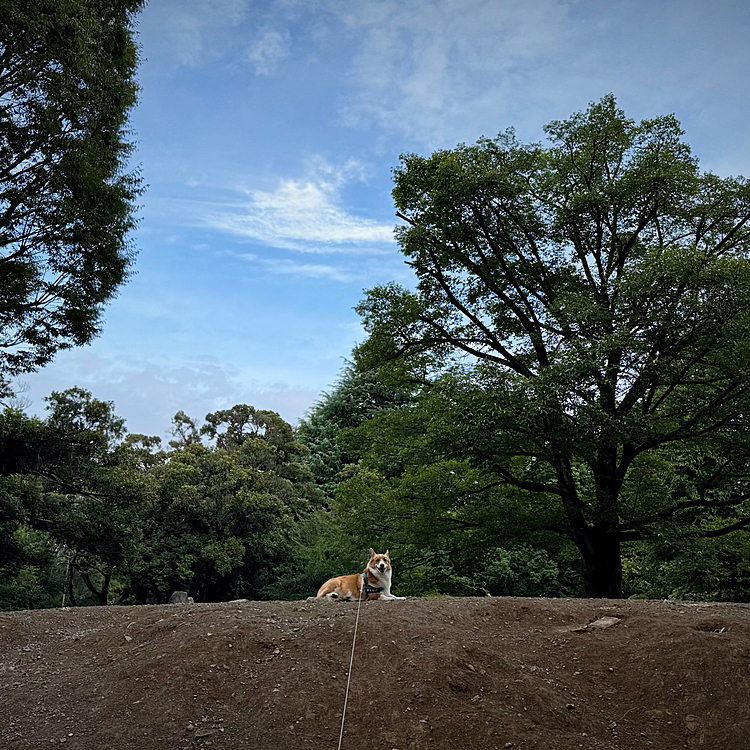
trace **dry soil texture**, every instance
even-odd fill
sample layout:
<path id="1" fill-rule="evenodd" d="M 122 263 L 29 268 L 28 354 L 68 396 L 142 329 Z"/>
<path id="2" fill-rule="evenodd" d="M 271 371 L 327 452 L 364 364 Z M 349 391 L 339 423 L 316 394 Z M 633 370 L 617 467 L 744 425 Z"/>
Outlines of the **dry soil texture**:
<path id="1" fill-rule="evenodd" d="M 750 605 L 633 601 L 523 599 L 517 598 L 420 598 L 362 604 L 341 750 L 406 750 L 414 748 L 557 750 L 580 748 L 703 748 L 714 750 L 750 748 Z M 337 748 L 357 607 L 357 603 L 303 602 L 241 602 L 205 605 L 87 608 L 0 613 L 0 748 L 44 748 L 96 750 L 167 750 L 172 748 L 263 749 Z"/>

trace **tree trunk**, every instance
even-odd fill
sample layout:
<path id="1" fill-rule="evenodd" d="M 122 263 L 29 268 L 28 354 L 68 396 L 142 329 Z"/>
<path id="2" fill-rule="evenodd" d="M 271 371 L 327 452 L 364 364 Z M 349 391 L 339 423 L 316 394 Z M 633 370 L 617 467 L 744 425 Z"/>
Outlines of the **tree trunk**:
<path id="1" fill-rule="evenodd" d="M 99 601 L 100 605 L 106 606 L 108 604 L 109 590 L 112 575 L 109 571 L 104 574 L 104 579 L 101 591 L 99 595 Z"/>
<path id="2" fill-rule="evenodd" d="M 611 436 L 605 435 L 600 443 L 597 462 L 592 466 L 596 490 L 595 494 L 594 517 L 598 519 L 587 526 L 584 536 L 584 557 L 587 573 L 587 596 L 599 598 L 622 598 L 622 576 L 621 541 L 619 523 L 619 497 L 624 476 L 625 465 L 618 467 L 618 448 Z M 614 392 L 610 398 L 614 403 Z"/>
<path id="3" fill-rule="evenodd" d="M 68 594 L 70 602 L 70 606 L 75 607 L 77 606 L 77 603 L 74 591 L 73 580 L 73 569 L 71 566 L 70 574 L 68 577 Z"/>
<path id="4" fill-rule="evenodd" d="M 109 572 L 102 574 L 103 578 L 102 589 L 98 590 L 91 579 L 88 571 L 79 570 L 79 574 L 81 578 L 94 597 L 99 606 L 108 604 L 108 595 L 111 578 L 111 573 Z"/>
<path id="5" fill-rule="evenodd" d="M 618 524 L 605 521 L 597 521 L 584 532 L 583 545 L 579 545 L 586 567 L 587 580 L 586 585 L 587 596 L 595 598 L 622 598 L 622 568 L 620 539 Z"/>
<path id="6" fill-rule="evenodd" d="M 555 466 L 558 484 L 563 489 L 562 502 L 568 519 L 571 536 L 579 550 L 586 566 L 586 595 L 593 598 L 622 598 L 622 570 L 619 526 L 617 520 L 599 520 L 590 525 L 586 519 L 584 512 L 584 504 L 579 498 L 568 459 L 558 459 Z M 599 509 L 607 514 L 610 518 L 617 519 L 617 491 L 620 487 L 608 486 L 597 476 L 597 498 Z"/>
<path id="7" fill-rule="evenodd" d="M 202 579 L 199 584 L 197 594 L 197 601 L 202 602 L 206 602 L 211 601 L 212 590 L 214 583 L 214 563 L 209 560 L 202 563 Z"/>

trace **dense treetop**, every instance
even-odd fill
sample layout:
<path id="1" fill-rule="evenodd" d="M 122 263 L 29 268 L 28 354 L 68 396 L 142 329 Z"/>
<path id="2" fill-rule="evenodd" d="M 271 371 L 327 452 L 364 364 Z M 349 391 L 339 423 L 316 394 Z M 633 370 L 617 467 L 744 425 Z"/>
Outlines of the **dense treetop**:
<path id="1" fill-rule="evenodd" d="M 519 143 L 512 131 L 428 156 L 406 155 L 395 173 L 394 199 L 405 225 L 398 230 L 398 242 L 419 280 L 414 292 L 390 284 L 371 291 L 359 308 L 370 336 L 357 352 L 358 366 L 442 388 L 443 409 L 453 406 L 465 434 L 449 451 L 493 472 L 507 485 L 559 499 L 566 518 L 566 529 L 587 564 L 590 594 L 619 595 L 621 588 L 620 542 L 639 535 L 642 518 L 624 515 L 623 492 L 645 454 L 673 445 L 679 451 L 744 441 L 750 379 L 750 186 L 745 178 L 724 178 L 701 172 L 673 115 L 634 123 L 607 97 L 568 119 L 548 125 L 549 146 Z M 737 473 L 724 455 L 717 476 Z M 736 485 L 735 509 L 745 500 L 744 485 Z"/>
<path id="2" fill-rule="evenodd" d="M 88 342 L 98 331 L 102 308 L 127 277 L 134 254 L 126 235 L 134 225 L 134 202 L 141 189 L 138 173 L 126 166 L 132 147 L 128 140 L 127 117 L 136 100 L 137 49 L 132 36 L 133 17 L 143 4 L 142 0 L 0 0 L 0 373 L 14 374 L 31 370 L 49 361 L 57 350 Z"/>

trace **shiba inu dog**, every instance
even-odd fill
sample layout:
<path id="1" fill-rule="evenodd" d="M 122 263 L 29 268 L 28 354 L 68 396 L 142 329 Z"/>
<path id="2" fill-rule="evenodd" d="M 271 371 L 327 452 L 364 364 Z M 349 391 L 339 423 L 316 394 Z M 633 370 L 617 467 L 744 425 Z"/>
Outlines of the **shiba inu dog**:
<path id="1" fill-rule="evenodd" d="M 344 601 L 354 601 L 360 599 L 378 600 L 402 600 L 406 598 L 390 594 L 392 570 L 388 550 L 383 554 L 375 553 L 371 547 L 368 552 L 370 556 L 366 569 L 360 574 L 345 575 L 332 578 L 325 582 L 320 588 L 317 594 L 317 598 L 329 598 Z"/>

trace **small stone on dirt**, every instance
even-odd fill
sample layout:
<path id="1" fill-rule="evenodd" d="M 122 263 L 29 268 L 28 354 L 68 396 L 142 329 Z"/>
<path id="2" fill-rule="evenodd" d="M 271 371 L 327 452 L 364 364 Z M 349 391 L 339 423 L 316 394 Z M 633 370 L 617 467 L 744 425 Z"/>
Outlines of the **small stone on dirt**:
<path id="1" fill-rule="evenodd" d="M 610 616 L 606 616 L 600 618 L 593 622 L 586 627 L 593 629 L 605 629 L 611 627 L 620 623 L 621 619 L 616 617 Z"/>
<path id="2" fill-rule="evenodd" d="M 695 733 L 699 730 L 700 726 L 700 721 L 697 716 L 692 715 L 688 715 L 685 720 L 685 727 L 687 731 L 691 733 Z"/>

